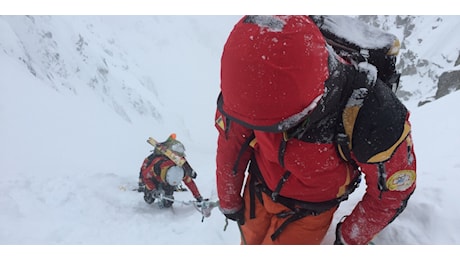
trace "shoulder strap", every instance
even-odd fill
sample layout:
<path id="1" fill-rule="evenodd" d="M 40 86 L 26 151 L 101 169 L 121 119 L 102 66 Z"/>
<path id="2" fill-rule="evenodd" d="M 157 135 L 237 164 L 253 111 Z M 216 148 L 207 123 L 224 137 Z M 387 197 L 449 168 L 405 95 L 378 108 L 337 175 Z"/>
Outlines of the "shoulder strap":
<path id="1" fill-rule="evenodd" d="M 233 174 L 235 174 L 236 175 L 238 171 L 239 162 L 241 158 L 246 151 L 247 149 L 251 147 L 251 142 L 253 142 L 255 138 L 255 136 L 254 131 L 245 141 L 241 147 L 237 157 L 234 164 L 233 169 Z"/>

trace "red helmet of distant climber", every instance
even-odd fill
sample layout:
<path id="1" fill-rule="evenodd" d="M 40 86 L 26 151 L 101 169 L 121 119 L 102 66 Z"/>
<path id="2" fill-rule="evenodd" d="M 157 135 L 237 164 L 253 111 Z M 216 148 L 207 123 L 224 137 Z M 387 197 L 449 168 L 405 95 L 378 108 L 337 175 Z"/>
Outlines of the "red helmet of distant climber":
<path id="1" fill-rule="evenodd" d="M 315 23 L 307 16 L 245 16 L 234 27 L 225 44 L 221 60 L 221 94 L 218 101 L 218 108 L 225 115 L 254 129 L 273 131 L 283 131 L 303 120 L 314 107 L 325 91 L 324 84 L 329 75 L 328 68 L 328 53 L 325 40 Z"/>

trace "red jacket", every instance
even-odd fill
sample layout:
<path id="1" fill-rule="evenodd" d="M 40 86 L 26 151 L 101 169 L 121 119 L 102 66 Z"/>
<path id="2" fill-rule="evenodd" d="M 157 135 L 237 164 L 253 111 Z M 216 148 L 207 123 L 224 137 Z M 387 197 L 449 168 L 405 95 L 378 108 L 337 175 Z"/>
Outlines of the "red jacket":
<path id="1" fill-rule="evenodd" d="M 254 155 L 267 186 L 273 191 L 286 169 L 292 173 L 280 191 L 280 195 L 287 197 L 309 202 L 320 202 L 336 198 L 343 194 L 345 185 L 350 182 L 352 167 L 339 156 L 336 150 L 335 144 L 328 144 L 310 143 L 294 139 L 288 140 L 284 157 L 285 169 L 279 164 L 278 156 L 282 133 L 270 133 L 250 130 L 233 121 L 226 126 L 228 122 L 218 110 L 216 116 L 216 127 L 219 133 L 218 139 L 216 180 L 221 209 L 223 213 L 233 213 L 239 210 L 243 205 L 241 195 L 247 166 L 252 155 Z M 388 175 L 385 180 L 389 190 L 383 191 L 379 190 L 378 169 L 377 164 L 360 164 L 362 170 L 365 174 L 367 189 L 365 195 L 342 225 L 343 240 L 350 244 L 366 244 L 389 223 L 393 220 L 415 188 L 415 179 L 407 180 L 405 172 L 410 171 L 415 172 L 416 164 L 410 134 L 405 141 L 398 146 L 391 159 L 384 163 Z M 249 148 L 238 158 L 241 148 L 254 133 L 256 142 L 253 148 Z"/>
<path id="2" fill-rule="evenodd" d="M 164 155 L 152 155 L 153 159 L 149 157 L 145 158 L 141 167 L 141 173 L 142 179 L 147 189 L 152 190 L 159 188 L 155 183 L 160 183 L 164 185 L 169 185 L 165 180 L 166 173 L 169 168 L 175 165 L 175 163 Z M 185 172 L 183 181 L 192 193 L 195 198 L 200 197 L 200 193 L 193 179 L 190 175 L 189 171 L 191 169 L 187 162 L 183 167 Z"/>
<path id="3" fill-rule="evenodd" d="M 376 79 L 367 66 L 357 68 L 348 64 L 330 48 L 317 25 L 308 16 L 244 16 L 233 28 L 224 47 L 221 60 L 221 93 L 218 99 L 215 120 L 219 134 L 218 138 L 216 180 L 221 209 L 224 214 L 235 213 L 243 207 L 242 191 L 249 160 L 254 157 L 268 190 L 279 191 L 280 196 L 308 202 L 326 202 L 342 196 L 354 178 L 355 169 L 338 154 L 337 149 L 347 156 L 347 146 L 352 150 L 351 159 L 365 163 L 359 165 L 365 176 L 367 190 L 361 201 L 341 225 L 343 241 L 350 244 L 366 244 L 402 211 L 415 187 L 415 174 L 416 164 L 410 133 L 409 114 L 387 86 L 382 87 L 383 82 Z M 303 136 L 292 134 L 308 141 L 292 138 L 283 143 L 284 131 L 289 133 L 302 123 L 306 128 Z M 340 150 L 334 142 L 340 137 L 335 131 L 342 124 L 347 138 L 340 138 Z M 241 147 L 250 147 L 244 151 Z M 342 114 L 343 120 L 337 118 Z"/>

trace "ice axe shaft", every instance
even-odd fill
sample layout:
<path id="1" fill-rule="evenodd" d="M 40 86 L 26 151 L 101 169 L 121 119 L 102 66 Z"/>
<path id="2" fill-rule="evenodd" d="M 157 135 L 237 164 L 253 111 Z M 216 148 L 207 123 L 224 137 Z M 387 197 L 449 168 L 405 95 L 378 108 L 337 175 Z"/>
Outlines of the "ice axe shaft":
<path id="1" fill-rule="evenodd" d="M 216 207 L 219 207 L 219 201 L 212 201 L 206 200 L 201 202 L 195 201 L 197 200 L 183 201 L 177 200 L 167 197 L 162 194 L 159 195 L 161 196 L 157 196 L 154 198 L 161 200 L 166 200 L 178 203 L 185 205 L 193 205 L 195 209 L 201 213 L 203 217 L 202 221 L 202 223 L 205 217 L 208 218 L 211 214 L 212 209 Z"/>

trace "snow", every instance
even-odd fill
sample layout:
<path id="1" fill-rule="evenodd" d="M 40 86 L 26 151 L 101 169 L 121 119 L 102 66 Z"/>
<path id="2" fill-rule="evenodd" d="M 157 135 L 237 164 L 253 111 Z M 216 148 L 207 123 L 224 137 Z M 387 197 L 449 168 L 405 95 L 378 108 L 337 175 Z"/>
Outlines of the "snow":
<path id="1" fill-rule="evenodd" d="M 216 209 L 205 219 L 191 206 L 176 203 L 173 209 L 160 209 L 143 201 L 142 194 L 131 190 L 136 187 L 140 165 L 152 148 L 146 141 L 150 136 L 163 141 L 173 131 L 185 145 L 189 161 L 198 174 L 196 182 L 203 196 L 213 200 L 217 198 L 215 183 L 215 157 L 217 132 L 214 128 L 214 113 L 219 86 L 219 69 L 220 53 L 227 35 L 240 16 L 150 17 L 116 17 L 35 17 L 36 27 L 25 27 L 26 17 L 0 17 L 0 239 L 2 259 L 24 256 L 46 255 L 52 259 L 50 252 L 60 252 L 68 259 L 87 257 L 95 252 L 118 258 L 172 256 L 213 259 L 225 256 L 231 258 L 250 253 L 281 257 L 294 253 L 310 256 L 340 252 L 335 256 L 364 257 L 384 249 L 373 257 L 384 257 L 386 250 L 393 251 L 397 248 L 359 247 L 365 254 L 357 254 L 352 248 L 308 247 L 286 247 L 265 247 L 261 250 L 253 247 L 239 247 L 239 230 L 234 222 L 225 223 L 225 217 Z M 458 155 L 460 124 L 456 111 L 460 111 L 460 92 L 455 92 L 436 101 L 411 110 L 414 144 L 417 156 L 418 172 L 417 188 L 403 213 L 373 240 L 377 245 L 460 245 L 460 206 L 457 187 L 460 182 L 460 159 Z M 54 42 L 46 42 L 47 49 L 61 54 L 60 68 L 52 67 L 48 60 L 44 60 L 36 41 L 30 28 L 52 32 Z M 366 185 L 361 185 L 339 209 L 323 244 L 332 245 L 335 226 L 342 216 L 348 214 L 363 194 Z M 107 83 L 91 88 L 87 80 L 102 57 L 106 58 L 108 71 Z M 438 252 L 427 251 L 426 247 L 407 247 L 410 251 L 399 248 L 398 255 L 405 258 L 423 251 L 423 256 L 437 256 Z M 79 32 L 87 38 L 87 56 L 76 54 L 70 44 L 77 42 Z M 185 201 L 193 199 L 190 192 L 177 192 L 176 200 Z M 72 247 L 68 245 L 99 245 L 103 247 Z M 209 245 L 232 245 L 236 247 L 213 247 L 210 251 Z M 448 247 L 455 252 L 450 257 L 458 256 L 458 247 Z M 435 42 L 432 51 L 442 51 Z M 154 247 L 132 247 L 135 245 L 158 245 Z M 54 245 L 59 247 L 37 247 L 33 245 Z M 117 85 L 117 80 L 125 80 L 126 85 Z M 165 245 L 178 245 L 177 250 Z M 133 102 L 129 97 L 140 96 Z M 420 34 L 418 38 L 430 38 Z M 18 248 L 10 245 L 27 246 Z"/>
<path id="2" fill-rule="evenodd" d="M 395 40 L 395 36 L 391 34 L 383 33 L 379 30 L 376 30 L 372 27 L 352 17 L 346 16 L 322 16 L 322 18 L 316 18 L 320 21 L 319 26 L 324 30 L 332 33 L 349 42 L 357 45 L 364 48 L 374 49 L 383 48 L 391 46 Z"/>

